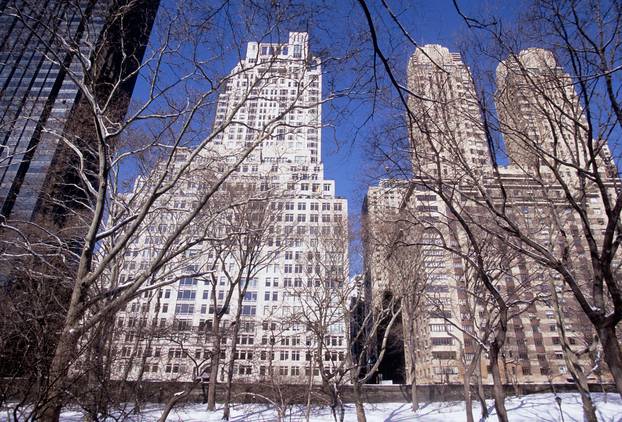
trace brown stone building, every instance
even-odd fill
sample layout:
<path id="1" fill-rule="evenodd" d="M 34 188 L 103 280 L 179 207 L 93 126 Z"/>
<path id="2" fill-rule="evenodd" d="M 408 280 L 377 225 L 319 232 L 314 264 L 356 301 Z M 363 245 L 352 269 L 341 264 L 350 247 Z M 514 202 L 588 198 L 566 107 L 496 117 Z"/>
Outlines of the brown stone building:
<path id="1" fill-rule="evenodd" d="M 607 221 L 601 202 L 601 192 L 578 176 L 576 169 L 586 166 L 589 159 L 582 147 L 590 141 L 581 126 L 585 119 L 569 76 L 558 67 L 551 52 L 532 48 L 498 65 L 496 99 L 500 133 L 504 136 L 507 165 L 492 166 L 482 118 L 469 72 L 459 56 L 436 44 L 420 47 L 409 62 L 409 117 L 414 177 L 410 180 L 386 181 L 368 190 L 364 210 L 366 218 L 366 276 L 372 292 L 371 304 L 387 290 L 414 305 L 403 309 L 403 337 L 407 383 L 462 383 L 466 376 L 492 384 L 487 347 L 501 316 L 493 290 L 508 309 L 505 341 L 500 354 L 500 370 L 504 383 L 572 383 L 563 345 L 580 354 L 578 358 L 589 380 L 610 379 L 600 360 L 595 332 L 558 272 L 539 261 L 538 248 L 560 257 L 583 289 L 588 289 L 592 275 L 583 225 L 588 225 L 598 241 Z M 595 142 L 597 160 L 607 193 L 615 193 L 617 180 L 612 175 L 612 165 L 605 141 Z M 575 212 L 569 203 L 576 196 L 581 198 L 584 214 Z M 477 270 L 483 268 L 493 286 L 485 289 Z M 514 233 L 519 231 L 526 244 L 523 250 Z M 479 364 L 469 365 L 479 357 Z"/>

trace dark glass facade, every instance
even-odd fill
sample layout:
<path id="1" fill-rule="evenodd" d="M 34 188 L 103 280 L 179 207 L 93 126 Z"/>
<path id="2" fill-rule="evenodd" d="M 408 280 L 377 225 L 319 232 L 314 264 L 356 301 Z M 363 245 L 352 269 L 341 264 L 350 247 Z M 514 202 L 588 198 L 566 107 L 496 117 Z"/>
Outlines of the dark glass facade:
<path id="1" fill-rule="evenodd" d="M 93 79 L 95 88 L 123 73 L 135 70 L 142 58 L 158 6 L 158 1 L 137 1 L 121 18 L 118 11 L 129 0 L 64 0 L 0 1 L 0 218 L 12 220 L 35 221 L 38 214 L 54 212 L 72 205 L 58 203 L 80 193 L 71 191 L 77 179 L 70 168 L 77 160 L 77 155 L 61 140 L 79 137 L 84 147 L 89 145 L 88 130 L 79 119 L 85 120 L 85 101 L 72 77 L 81 78 L 85 76 L 77 53 L 63 43 L 79 48 L 81 56 L 93 62 L 97 70 L 87 76 Z M 134 84 L 133 78 L 123 85 L 116 112 L 119 119 L 125 114 Z M 121 64 L 121 46 L 135 56 L 137 60 Z M 79 135 L 67 132 L 77 127 L 81 127 Z M 55 221 L 62 226 L 63 221 Z"/>

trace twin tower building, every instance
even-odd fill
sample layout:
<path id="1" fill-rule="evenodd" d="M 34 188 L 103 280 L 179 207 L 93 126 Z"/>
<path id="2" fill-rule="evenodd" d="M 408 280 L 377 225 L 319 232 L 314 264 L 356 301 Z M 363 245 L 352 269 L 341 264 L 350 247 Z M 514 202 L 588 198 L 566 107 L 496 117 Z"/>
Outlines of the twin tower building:
<path id="1" fill-rule="evenodd" d="M 574 234 L 568 250 L 580 277 L 591 278 L 579 268 L 590 268 L 581 234 L 582 224 L 573 217 L 566 200 L 566 192 L 586 193 L 586 215 L 594 232 L 601 233 L 605 219 L 596 190 L 582 189 L 576 170 L 589 164 L 587 124 L 571 79 L 558 64 L 550 51 L 534 48 L 524 50 L 500 63 L 494 76 L 494 112 L 483 106 L 475 87 L 470 71 L 458 55 L 437 44 L 418 48 L 408 63 L 409 109 L 407 117 L 412 168 L 412 180 L 385 180 L 368 190 L 364 206 L 366 233 L 366 281 L 378 306 L 386 294 L 396 295 L 416 303 L 402 310 L 402 333 L 395 334 L 401 364 L 382 367 L 384 378 L 410 383 L 480 382 L 493 383 L 486 351 L 480 347 L 499 319 L 498 307 L 484 286 L 478 283 L 476 257 L 465 232 L 465 225 L 478 240 L 480 255 L 496 289 L 510 309 L 506 340 L 501 353 L 501 374 L 505 383 L 570 383 L 557 316 L 562 320 L 570 348 L 582 349 L 593 342 L 593 334 L 579 307 L 556 274 L 500 240 L 509 238 L 497 213 L 512 216 L 512 223 L 535 243 L 556 252 L 563 243 L 561 229 Z M 608 189 L 615 190 L 606 141 L 594 141 L 595 156 Z M 480 360 L 465 380 L 465 371 L 479 355 Z M 455 218 L 459 214 L 464 220 L 464 226 Z M 555 294 L 561 307 L 554 307 Z"/>

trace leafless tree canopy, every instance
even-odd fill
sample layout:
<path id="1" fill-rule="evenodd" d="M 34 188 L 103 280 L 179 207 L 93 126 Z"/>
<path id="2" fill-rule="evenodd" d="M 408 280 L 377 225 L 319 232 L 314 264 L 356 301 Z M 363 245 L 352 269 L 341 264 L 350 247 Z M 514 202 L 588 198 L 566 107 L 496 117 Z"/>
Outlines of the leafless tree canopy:
<path id="1" fill-rule="evenodd" d="M 437 44 L 421 45 L 404 13 L 411 4 L 360 0 L 338 6 L 330 2 L 182 1 L 8 1 L 1 18 L 13 28 L 2 50 L 31 54 L 59 75 L 54 102 L 43 106 L 29 98 L 30 117 L 24 118 L 9 106 L 0 121 L 0 134 L 32 131 L 32 143 L 21 144 L 15 135 L 0 146 L 0 172 L 14 177 L 0 216 L 0 376 L 18 382 L 20 391 L 2 383 L 0 405 L 19 397 L 13 416 L 57 421 L 63 406 L 77 403 L 94 420 L 110 415 L 112 401 L 127 401 L 118 414 L 139 413 L 144 400 L 143 389 L 169 343 L 169 373 L 192 378 L 182 393 L 168 398 L 163 418 L 202 383 L 209 410 L 215 409 L 217 382 L 223 382 L 226 420 L 235 396 L 233 378 L 246 375 L 248 360 L 259 366 L 260 379 L 281 420 L 293 400 L 284 383 L 293 376 L 305 387 L 307 409 L 315 399 L 313 385 L 319 383 L 336 421 L 344 418 L 344 385 L 352 387 L 359 422 L 364 422 L 363 385 L 376 379 L 395 337 L 403 336 L 406 382 L 410 383 L 413 411 L 417 411 L 417 383 L 463 383 L 469 421 L 473 393 L 484 404 L 482 382 L 493 383 L 497 417 L 507 421 L 504 386 L 538 374 L 553 383 L 570 376 L 580 391 L 587 420 L 596 420 L 587 381 L 609 375 L 622 395 L 620 244 L 622 240 L 619 136 L 622 129 L 621 77 L 622 7 L 615 1 L 532 0 L 512 23 L 488 13 L 473 15 L 457 0 L 451 5 L 465 25 L 459 54 Z M 295 221 L 287 206 L 295 184 L 282 181 L 276 169 L 299 133 L 332 134 L 339 148 L 364 148 L 370 157 L 370 180 L 385 179 L 368 192 L 359 233 L 347 225 L 342 200 L 326 220 Z M 296 305 L 287 309 L 273 307 L 262 323 L 265 339 L 244 346 L 255 321 L 245 299 L 258 273 L 283 257 L 295 243 L 307 252 L 285 257 L 298 275 L 283 286 Z M 171 319 L 162 299 L 172 287 L 200 281 L 210 302 L 198 326 L 184 316 L 200 312 L 189 304 L 179 305 Z M 259 46 L 280 43 L 291 32 L 300 37 L 311 28 L 319 46 L 287 62 L 279 48 L 260 53 Z M 305 372 L 288 374 L 274 359 L 288 340 L 306 343 Z M 364 246 L 365 274 L 351 280 L 348 245 L 359 236 Z M 545 316 L 563 352 L 553 366 L 541 340 Z M 291 74 L 289 89 L 281 89 L 274 114 L 261 109 L 285 73 Z M 132 396 L 114 397 L 112 378 Z M 535 342 L 531 351 L 524 346 L 527 325 Z M 345 28 L 332 28 L 331 12 L 339 15 Z M 21 166 L 33 166 L 27 176 L 15 176 Z M 255 57 L 245 49 L 249 41 L 257 42 Z M 304 113 L 315 117 L 307 122 L 291 118 Z M 256 165 L 268 154 L 274 166 Z M 319 155 L 317 143 L 303 146 Z M 348 135 L 337 133 L 340 125 L 348 126 Z M 357 125 L 361 110 L 370 115 Z M 452 346 L 439 353 L 430 346 Z M 175 359 L 185 358 L 183 372 Z"/>

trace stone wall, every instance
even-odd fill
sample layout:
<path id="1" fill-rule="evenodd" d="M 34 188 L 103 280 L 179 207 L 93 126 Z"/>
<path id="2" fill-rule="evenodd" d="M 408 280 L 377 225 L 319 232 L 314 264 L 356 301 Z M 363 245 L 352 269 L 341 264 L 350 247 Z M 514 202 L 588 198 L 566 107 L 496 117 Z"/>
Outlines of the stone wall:
<path id="1" fill-rule="evenodd" d="M 132 382 L 112 382 L 108 390 L 113 397 L 110 397 L 112 402 L 120 402 L 133 401 L 138 394 L 140 402 L 165 402 L 175 394 L 189 388 L 193 389 L 186 402 L 203 402 L 207 392 L 207 385 L 176 382 L 144 382 L 138 385 Z M 306 385 L 287 385 L 273 386 L 268 383 L 256 382 L 258 383 L 233 383 L 232 397 L 234 402 L 266 402 L 277 397 L 283 397 L 285 402 L 292 404 L 307 403 Z M 366 403 L 399 402 L 410 402 L 410 385 L 385 385 L 369 384 L 363 386 L 363 398 Z M 419 402 L 452 401 L 463 400 L 463 386 L 458 384 L 417 385 Z M 573 384 L 525 384 L 516 386 L 505 385 L 507 396 L 524 395 L 555 391 L 559 393 L 576 391 Z M 316 404 L 329 404 L 329 397 L 319 386 L 315 386 L 312 396 L 312 402 Z M 8 401 L 21 399 L 19 391 L 28 391 L 25 385 L 21 386 L 19 380 L 13 380 L 11 390 L 16 393 Z M 591 391 L 598 392 L 606 391 L 615 393 L 614 385 L 589 384 Z M 352 387 L 347 385 L 342 387 L 344 401 L 353 402 Z M 225 388 L 224 384 L 218 384 L 217 401 L 222 402 L 224 398 Z M 484 389 L 487 398 L 492 398 L 492 386 L 485 384 Z M 74 386 L 75 390 L 85 393 L 89 388 Z M 0 380 L 5 389 L 7 380 Z M 471 392 L 476 393 L 473 386 Z"/>

